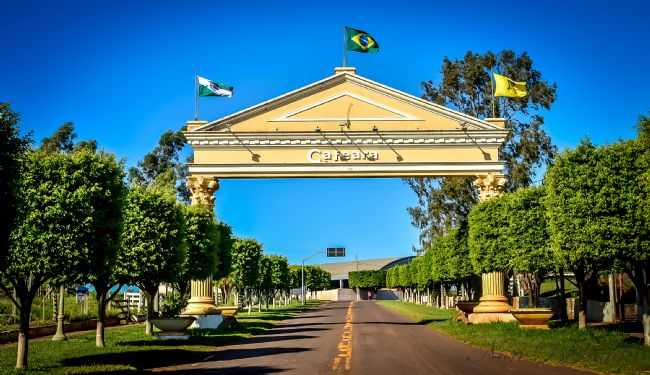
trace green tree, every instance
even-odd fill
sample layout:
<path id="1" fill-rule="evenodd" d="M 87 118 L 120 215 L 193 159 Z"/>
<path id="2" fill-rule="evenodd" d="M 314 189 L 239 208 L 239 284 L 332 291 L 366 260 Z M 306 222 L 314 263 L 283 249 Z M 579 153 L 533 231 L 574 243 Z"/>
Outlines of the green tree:
<path id="1" fill-rule="evenodd" d="M 215 281 L 228 276 L 231 272 L 232 265 L 231 264 L 231 257 L 232 247 L 235 240 L 233 236 L 231 226 L 221 222 L 216 225 L 219 231 L 220 242 L 217 253 L 218 262 L 216 271 L 213 276 Z"/>
<path id="2" fill-rule="evenodd" d="M 543 128 L 544 120 L 538 111 L 550 109 L 556 98 L 556 85 L 544 80 L 540 71 L 533 67 L 533 60 L 527 53 L 517 54 L 509 49 L 497 53 L 489 52 L 481 54 L 468 51 L 462 59 L 454 60 L 445 57 L 442 66 L 442 77 L 439 83 L 428 81 L 423 82 L 424 93 L 423 98 L 466 114 L 480 118 L 494 117 L 492 111 L 492 90 L 490 70 L 527 83 L 528 95 L 524 98 L 504 98 L 494 103 L 497 113 L 508 121 L 510 132 L 501 151 L 501 157 L 506 163 L 507 192 L 530 185 L 536 169 L 548 163 L 557 151 Z M 476 203 L 477 195 L 470 177 L 440 177 L 436 178 L 413 178 L 406 180 L 418 197 L 418 206 L 409 209 L 413 224 L 421 230 L 421 246 L 426 249 L 433 238 L 445 233 L 448 228 L 457 226 L 465 222 L 470 208 Z"/>
<path id="3" fill-rule="evenodd" d="M 104 152 L 96 153 L 90 148 L 82 149 L 73 156 L 78 159 L 79 170 L 84 172 L 84 177 L 89 188 L 87 199 L 93 208 L 88 223 L 87 241 L 89 245 L 89 254 L 85 268 L 86 274 L 85 279 L 93 285 L 97 302 L 96 347 L 104 347 L 104 329 L 107 303 L 120 291 L 123 280 L 117 269 L 117 258 L 120 250 L 119 241 L 119 236 L 121 228 L 123 200 L 126 190 L 123 180 L 124 176 L 123 165 L 117 161 L 113 155 Z"/>
<path id="4" fill-rule="evenodd" d="M 545 202 L 552 250 L 557 257 L 560 265 L 574 272 L 580 293 L 579 324 L 581 328 L 586 327 L 586 285 L 590 278 L 611 267 L 623 244 L 627 237 L 621 235 L 626 232 L 622 226 L 627 225 L 611 203 L 618 200 L 619 190 L 624 188 L 630 181 L 623 181 L 611 168 L 611 162 L 605 152 L 599 150 L 588 141 L 583 140 L 577 148 L 563 152 L 556 160 L 545 176 L 546 197 Z"/>
<path id="5" fill-rule="evenodd" d="M 174 283 L 179 291 L 182 303 L 188 298 L 191 280 L 200 280 L 205 279 L 215 273 L 218 267 L 219 261 L 218 255 L 221 244 L 221 229 L 215 221 L 212 211 L 205 207 L 201 206 L 183 206 L 183 231 L 184 235 L 185 249 L 180 267 Z"/>
<path id="6" fill-rule="evenodd" d="M 273 279 L 272 260 L 266 255 L 262 255 L 259 261 L 259 276 L 257 282 L 257 288 L 259 304 L 260 310 L 263 300 L 268 310 L 269 299 L 271 295 L 273 288 Z"/>
<path id="7" fill-rule="evenodd" d="M 15 225 L 19 180 L 24 159 L 31 143 L 31 135 L 23 136 L 20 135 L 19 120 L 18 114 L 13 111 L 8 103 L 0 103 L 0 177 L 0 210 L 3 214 L 0 217 L 0 271 L 4 271 L 6 257 L 8 252 L 10 234 Z"/>
<path id="8" fill-rule="evenodd" d="M 650 119 L 641 117 L 639 125 L 639 134 L 636 140 L 622 141 L 597 149 L 600 155 L 597 166 L 602 169 L 601 175 L 607 175 L 607 180 L 600 181 L 602 185 L 597 197 L 599 206 L 594 210 L 608 212 L 610 216 L 602 220 L 601 237 L 598 241 L 599 246 L 606 246 L 616 252 L 616 266 L 622 266 L 634 282 L 639 310 L 644 326 L 646 345 L 650 345 L 650 321 L 648 317 L 648 284 L 650 253 L 650 221 L 647 216 L 648 190 L 644 183 L 644 174 L 649 173 L 647 159 L 649 152 L 647 140 Z"/>
<path id="9" fill-rule="evenodd" d="M 500 271 L 509 271 L 511 268 L 511 250 L 507 242 L 508 214 L 505 197 L 495 197 L 480 203 L 473 207 L 469 215 L 468 245 L 469 251 L 469 256 L 475 273 L 479 274 Z"/>
<path id="10" fill-rule="evenodd" d="M 147 300 L 147 307 L 146 334 L 152 334 L 152 326 L 151 319 L 155 318 L 154 303 L 154 298 L 161 283 L 175 281 L 183 258 L 183 215 L 173 196 L 170 192 L 150 187 L 132 185 L 128 192 L 123 212 L 123 227 L 120 243 L 122 249 L 118 261 L 120 272 L 126 276 L 128 280 L 138 286 L 145 293 Z"/>
<path id="11" fill-rule="evenodd" d="M 100 196 L 113 190 L 105 184 L 104 172 L 110 176 L 113 170 L 107 172 L 95 156 L 86 151 L 69 154 L 36 152 L 29 153 L 18 187 L 19 197 L 16 226 L 11 235 L 6 271 L 2 273 L 2 288 L 10 296 L 9 287 L 15 288 L 17 297 L 13 302 L 20 311 L 19 341 L 17 355 L 17 368 L 26 368 L 28 361 L 28 333 L 32 303 L 38 289 L 49 280 L 60 278 L 64 275 L 75 278 L 88 272 L 88 260 L 94 256 L 94 249 L 96 237 L 96 231 L 103 225 L 97 222 L 105 212 L 100 205 L 106 201 Z M 107 170 L 114 166 L 114 160 L 110 160 Z"/>
<path id="12" fill-rule="evenodd" d="M 275 305 L 275 296 L 278 292 L 285 297 L 285 306 L 286 304 L 286 298 L 290 288 L 290 272 L 287 258 L 283 256 L 273 255 L 269 256 L 269 258 L 271 261 L 271 266 L 272 274 L 271 283 L 274 295 L 273 300 Z"/>
<path id="13" fill-rule="evenodd" d="M 382 270 L 363 270 L 361 271 L 354 271 L 349 273 L 349 284 L 350 288 L 364 288 L 377 289 L 385 287 L 386 283 L 386 271 Z"/>
<path id="14" fill-rule="evenodd" d="M 89 184 L 95 184 L 93 204 L 96 208 L 93 215 L 98 219 L 91 221 L 94 232 L 92 242 L 98 245 L 91 247 L 91 255 L 87 260 L 86 275 L 79 272 L 72 272 L 60 275 L 49 283 L 59 287 L 59 293 L 63 293 L 65 284 L 77 283 L 83 280 L 92 283 L 96 291 L 98 312 L 96 342 L 97 347 L 104 347 L 104 335 L 105 313 L 107 304 L 120 290 L 119 277 L 114 268 L 118 249 L 117 240 L 121 218 L 121 206 L 124 193 L 123 174 L 123 166 L 115 160 L 114 156 L 102 152 L 97 155 L 97 142 L 93 140 L 76 142 L 77 135 L 72 122 L 66 122 L 61 126 L 49 137 L 44 138 L 41 143 L 40 150 L 46 153 L 57 153 L 87 155 L 84 165 Z M 57 335 L 63 335 L 64 328 L 63 319 L 57 319 Z M 56 314 L 64 312 L 64 296 L 59 296 L 59 310 Z M 112 294 L 108 294 L 111 289 L 115 289 Z"/>
<path id="15" fill-rule="evenodd" d="M 244 293 L 248 304 L 248 312 L 251 313 L 252 303 L 252 295 L 258 283 L 260 259 L 262 256 L 262 247 L 258 242 L 252 239 L 238 239 L 233 242 L 231 257 L 232 265 L 232 278 L 240 294 Z"/>
<path id="16" fill-rule="evenodd" d="M 506 246 L 510 249 L 511 255 L 510 261 L 513 271 L 519 275 L 525 289 L 529 291 L 532 305 L 536 306 L 543 277 L 550 271 L 557 269 L 550 247 L 545 211 L 543 203 L 544 191 L 543 187 L 529 187 L 504 195 L 506 210 L 508 212 L 506 234 L 507 241 Z"/>
<path id="17" fill-rule="evenodd" d="M 644 339 L 645 345 L 650 346 L 650 301 L 648 301 L 650 282 L 650 246 L 647 242 L 647 232 L 650 228 L 650 193 L 650 117 L 646 116 L 640 116 L 637 126 L 638 134 L 635 147 L 638 151 L 637 167 L 640 169 L 636 187 L 643 187 L 643 193 L 638 195 L 642 197 L 642 202 L 634 206 L 638 210 L 641 212 L 640 216 L 645 223 L 646 232 L 641 236 L 644 240 L 639 242 L 642 248 L 635 252 L 625 252 L 624 257 L 629 271 L 632 276 L 637 288 L 638 301 L 642 308 L 642 318 L 644 329 Z"/>
<path id="18" fill-rule="evenodd" d="M 171 172 L 171 182 L 174 186 L 181 201 L 189 203 L 191 195 L 185 181 L 188 173 L 187 167 L 187 163 L 181 162 L 181 154 L 186 142 L 186 140 L 182 130 L 176 132 L 169 130 L 162 134 L 156 147 L 150 152 L 144 156 L 143 160 L 139 162 L 137 167 L 133 167 L 129 169 L 129 182 L 141 185 L 151 185 L 162 175 Z"/>

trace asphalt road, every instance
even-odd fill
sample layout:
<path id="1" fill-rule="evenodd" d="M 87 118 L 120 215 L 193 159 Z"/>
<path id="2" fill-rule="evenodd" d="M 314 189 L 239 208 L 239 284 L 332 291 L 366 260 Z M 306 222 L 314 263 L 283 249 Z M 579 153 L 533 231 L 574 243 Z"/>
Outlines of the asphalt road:
<path id="1" fill-rule="evenodd" d="M 496 354 L 461 343 L 420 324 L 415 323 L 370 301 L 327 303 L 316 309 L 287 320 L 264 335 L 254 337 L 244 343 L 225 346 L 214 352 L 206 354 L 204 360 L 191 364 L 154 370 L 187 374 L 268 374 L 272 373 L 293 374 L 370 374 L 374 375 L 393 374 L 403 375 L 418 374 L 454 375 L 459 374 L 515 374 L 538 375 L 547 374 L 576 375 L 585 373 L 571 369 L 545 366 Z"/>

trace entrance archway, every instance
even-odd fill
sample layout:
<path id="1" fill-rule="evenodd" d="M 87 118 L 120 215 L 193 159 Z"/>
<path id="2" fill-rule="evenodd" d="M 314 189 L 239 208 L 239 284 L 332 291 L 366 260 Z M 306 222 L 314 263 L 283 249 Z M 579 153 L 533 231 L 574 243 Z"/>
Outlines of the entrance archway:
<path id="1" fill-rule="evenodd" d="M 219 187 L 219 180 L 230 178 L 304 178 L 473 176 L 482 200 L 501 194 L 505 181 L 503 176 L 504 162 L 499 159 L 499 149 L 506 137 L 505 120 L 497 118 L 479 119 L 424 100 L 357 75 L 354 67 L 335 68 L 334 74 L 311 84 L 214 121 L 188 121 L 185 136 L 194 153 L 193 163 L 189 165 L 188 186 L 192 193 L 192 203 L 214 207 L 214 193 Z M 483 294 L 477 311 L 491 314 L 509 311 L 503 284 L 503 273 L 482 274 Z M 192 315 L 207 315 L 218 313 L 212 294 L 212 279 L 192 281 L 190 301 L 185 313 Z"/>

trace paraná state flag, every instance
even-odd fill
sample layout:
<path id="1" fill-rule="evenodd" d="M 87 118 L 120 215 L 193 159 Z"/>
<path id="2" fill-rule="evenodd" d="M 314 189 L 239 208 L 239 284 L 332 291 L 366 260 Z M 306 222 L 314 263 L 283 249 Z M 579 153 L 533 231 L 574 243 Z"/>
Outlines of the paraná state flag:
<path id="1" fill-rule="evenodd" d="M 345 26 L 346 36 L 346 49 L 350 51 L 366 53 L 374 53 L 379 51 L 379 46 L 376 40 L 366 32 L 364 31 L 352 28 Z"/>
<path id="2" fill-rule="evenodd" d="M 225 84 L 209 80 L 200 76 L 197 76 L 198 86 L 199 87 L 198 94 L 200 96 L 219 96 L 232 97 L 234 88 Z"/>
<path id="3" fill-rule="evenodd" d="M 493 74 L 495 82 L 495 89 L 494 96 L 514 97 L 521 98 L 527 96 L 527 91 L 526 82 L 515 81 L 505 76 L 494 73 Z"/>

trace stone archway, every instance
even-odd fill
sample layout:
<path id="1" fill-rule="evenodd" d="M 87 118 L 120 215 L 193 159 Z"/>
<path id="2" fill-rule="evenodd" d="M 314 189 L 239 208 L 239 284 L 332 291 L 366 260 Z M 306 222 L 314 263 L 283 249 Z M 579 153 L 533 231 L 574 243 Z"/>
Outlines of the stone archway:
<path id="1" fill-rule="evenodd" d="M 504 186 L 504 162 L 499 159 L 499 149 L 507 135 L 504 118 L 479 119 L 421 99 L 357 75 L 354 67 L 335 68 L 334 74 L 319 81 L 243 110 L 213 121 L 188 121 L 185 135 L 194 152 L 194 160 L 189 166 L 188 185 L 192 193 L 192 204 L 203 204 L 214 208 L 214 192 L 219 188 L 219 179 L 236 178 L 287 178 L 473 176 L 482 200 L 501 194 Z M 501 273 L 483 275 L 483 293 L 478 310 L 488 314 L 509 312 Z M 209 315 L 217 311 L 212 294 L 212 279 L 192 282 L 191 298 L 185 313 L 193 315 Z"/>

